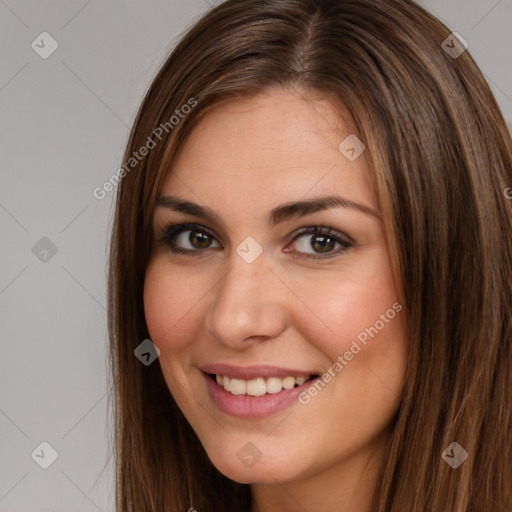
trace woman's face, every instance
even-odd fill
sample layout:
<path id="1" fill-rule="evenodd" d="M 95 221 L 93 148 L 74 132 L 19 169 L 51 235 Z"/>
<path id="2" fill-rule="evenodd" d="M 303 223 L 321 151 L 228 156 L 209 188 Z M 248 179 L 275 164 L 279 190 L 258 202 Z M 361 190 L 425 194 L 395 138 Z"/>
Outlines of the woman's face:
<path id="1" fill-rule="evenodd" d="M 256 97 L 226 101 L 205 116 L 182 145 L 167 174 L 154 215 L 155 244 L 145 278 L 144 299 L 147 324 L 152 341 L 161 350 L 159 360 L 168 387 L 216 467 L 229 478 L 243 483 L 267 483 L 297 481 L 324 473 L 338 476 L 348 467 L 364 467 L 382 449 L 401 396 L 406 354 L 405 319 L 393 279 L 376 198 L 370 188 L 364 156 L 348 113 L 326 100 L 314 100 L 285 89 L 262 93 Z"/>

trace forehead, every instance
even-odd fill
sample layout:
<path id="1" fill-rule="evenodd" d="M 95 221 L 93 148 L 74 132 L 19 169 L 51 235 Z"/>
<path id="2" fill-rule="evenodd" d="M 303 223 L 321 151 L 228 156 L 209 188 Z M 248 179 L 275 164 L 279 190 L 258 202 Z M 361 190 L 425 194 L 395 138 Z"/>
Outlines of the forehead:
<path id="1" fill-rule="evenodd" d="M 254 211 L 258 209 L 269 209 L 279 203 L 318 196 L 338 194 L 376 208 L 376 202 L 370 188 L 364 154 L 352 162 L 338 147 L 348 136 L 354 136 L 356 131 L 351 117 L 345 108 L 329 99 L 305 94 L 295 90 L 273 89 L 252 97 L 233 99 L 219 104 L 200 121 L 181 145 L 170 166 L 162 188 L 162 194 L 169 193 L 225 210 L 229 204 Z"/>

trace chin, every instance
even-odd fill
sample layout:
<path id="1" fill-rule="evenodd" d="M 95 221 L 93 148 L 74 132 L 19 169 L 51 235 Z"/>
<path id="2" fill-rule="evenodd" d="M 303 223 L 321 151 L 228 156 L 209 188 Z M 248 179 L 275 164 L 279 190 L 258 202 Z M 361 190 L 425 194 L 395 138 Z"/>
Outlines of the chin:
<path id="1" fill-rule="evenodd" d="M 295 472 L 291 473 L 290 468 L 297 466 L 290 461 L 283 461 L 279 463 L 267 463 L 263 458 L 256 463 L 251 467 L 244 466 L 236 457 L 229 460 L 224 457 L 217 459 L 210 459 L 218 471 L 228 478 L 236 482 L 243 484 L 275 484 L 276 481 L 281 482 L 292 480 L 298 475 Z"/>
<path id="2" fill-rule="evenodd" d="M 252 442 L 245 436 L 233 436 L 219 442 L 214 441 L 203 443 L 209 458 L 218 471 L 231 480 L 244 484 L 274 484 L 278 481 L 283 482 L 293 480 L 300 477 L 300 475 L 307 472 L 307 467 L 313 464 L 313 460 L 306 460 L 301 450 L 296 454 L 284 448 L 280 450 L 274 445 L 265 442 L 265 435 L 259 440 L 255 435 Z"/>

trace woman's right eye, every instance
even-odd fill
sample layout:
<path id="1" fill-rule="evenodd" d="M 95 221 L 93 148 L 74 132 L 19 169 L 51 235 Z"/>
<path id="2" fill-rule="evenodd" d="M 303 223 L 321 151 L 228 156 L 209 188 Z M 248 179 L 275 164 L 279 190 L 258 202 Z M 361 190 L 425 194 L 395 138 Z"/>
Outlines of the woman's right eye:
<path id="1" fill-rule="evenodd" d="M 162 229 L 162 234 L 158 237 L 158 241 L 167 245 L 173 253 L 184 254 L 194 256 L 198 253 L 203 252 L 207 249 L 220 247 L 215 238 L 214 234 L 205 227 L 198 224 L 191 223 L 183 224 L 169 225 Z M 217 245 L 212 246 L 212 242 L 216 243 Z"/>

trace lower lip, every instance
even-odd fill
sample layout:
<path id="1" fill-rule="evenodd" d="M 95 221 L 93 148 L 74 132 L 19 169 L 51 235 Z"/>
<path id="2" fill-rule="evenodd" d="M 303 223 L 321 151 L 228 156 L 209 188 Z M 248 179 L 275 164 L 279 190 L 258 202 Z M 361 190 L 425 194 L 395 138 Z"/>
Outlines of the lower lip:
<path id="1" fill-rule="evenodd" d="M 299 386 L 273 394 L 266 394 L 261 396 L 241 395 L 235 395 L 227 391 L 216 383 L 209 374 L 202 372 L 206 379 L 209 394 L 213 401 L 220 410 L 225 413 L 234 416 L 247 419 L 253 419 L 267 417 L 288 408 L 293 403 L 297 401 L 300 394 L 317 379 L 312 379 Z"/>

